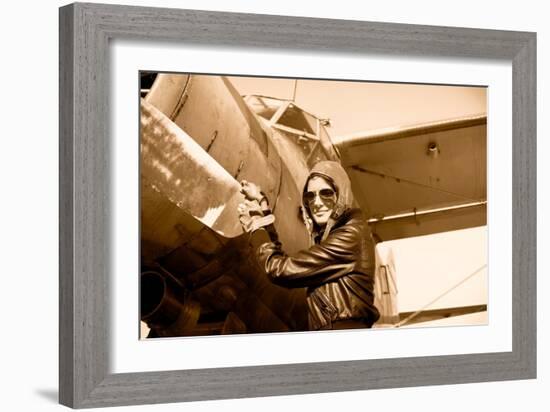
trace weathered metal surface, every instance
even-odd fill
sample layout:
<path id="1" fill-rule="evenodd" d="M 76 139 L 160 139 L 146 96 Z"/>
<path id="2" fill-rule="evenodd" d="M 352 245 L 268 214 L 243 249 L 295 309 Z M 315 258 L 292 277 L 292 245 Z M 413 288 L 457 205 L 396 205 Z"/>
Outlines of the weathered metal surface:
<path id="1" fill-rule="evenodd" d="M 246 324 L 250 331 L 266 331 L 303 330 L 307 329 L 307 309 L 305 303 L 305 289 L 287 289 L 271 283 L 258 265 L 252 250 L 248 245 L 248 234 L 237 238 L 229 240 L 218 248 L 215 253 L 211 254 L 197 248 L 193 251 L 191 242 L 184 244 L 166 256 L 157 259 L 158 263 L 177 278 L 193 295 L 200 302 L 205 311 L 226 311 L 233 310 Z M 262 304 L 262 321 L 256 319 L 254 313 L 260 313 L 250 304 L 241 304 L 243 300 Z M 204 228 L 198 237 L 205 237 L 210 229 Z M 233 302 L 228 296 L 227 290 L 232 290 Z M 193 255 L 199 255 L 203 260 L 193 260 Z M 245 307 L 250 313 L 242 313 Z M 203 263 L 202 268 L 196 265 Z"/>
<path id="2" fill-rule="evenodd" d="M 146 271 L 141 276 L 141 287 L 147 290 L 147 293 L 142 294 L 141 307 L 141 317 L 154 332 L 158 336 L 166 337 L 173 336 L 184 336 L 191 335 L 194 330 L 200 315 L 200 305 L 195 301 L 191 299 L 186 299 L 183 295 L 183 290 L 178 290 L 176 285 L 169 286 L 169 279 L 159 273 L 151 271 Z"/>
<path id="3" fill-rule="evenodd" d="M 247 178 L 269 189 L 265 192 L 271 200 L 277 220 L 276 225 L 287 250 L 291 252 L 307 246 L 307 235 L 297 212 L 301 193 L 302 175 L 298 178 L 282 161 L 280 151 L 268 128 L 264 130 L 238 96 L 227 89 L 228 85 L 219 78 L 211 77 L 195 80 L 195 76 L 159 75 L 146 99 L 141 101 L 141 193 L 142 263 L 160 266 L 191 292 L 196 300 L 201 303 L 202 313 L 232 310 L 246 326 L 247 330 L 259 332 L 307 329 L 305 290 L 288 290 L 272 284 L 257 266 L 246 241 L 240 239 L 241 229 L 237 213 L 237 204 L 242 201 L 239 182 L 227 171 L 237 164 L 237 178 Z M 201 105 L 215 106 L 209 113 L 209 122 L 197 115 L 195 109 Z M 212 332 L 218 327 L 214 324 L 207 327 L 199 322 L 193 329 L 198 330 L 205 327 Z M 235 301 L 228 303 L 227 290 L 232 290 Z M 291 203 L 296 214 L 288 214 Z M 163 108 L 163 112 L 154 107 L 151 101 Z M 192 131 L 195 136 L 190 136 L 185 130 Z M 164 92 L 167 99 L 160 98 Z M 174 123 L 168 116 L 180 123 Z M 205 138 L 212 131 L 209 140 Z M 301 173 L 307 173 L 307 166 Z"/>
<path id="4" fill-rule="evenodd" d="M 269 195 L 274 195 L 278 192 L 279 172 L 272 163 L 269 168 L 267 158 L 268 153 L 267 140 L 265 133 L 253 114 L 228 81 L 224 77 L 193 75 L 166 74 L 158 76 L 151 91 L 146 98 L 147 102 L 159 109 L 186 133 L 232 176 L 237 180 L 258 178 L 258 171 L 261 170 L 262 189 Z M 166 98 L 164 92 L 169 89 L 170 93 Z"/>
<path id="5" fill-rule="evenodd" d="M 140 120 L 141 130 L 141 170 L 142 188 L 146 186 L 174 204 L 180 209 L 194 217 L 204 224 L 226 237 L 235 237 L 243 232 L 236 216 L 237 205 L 245 199 L 239 192 L 240 186 L 227 172 L 224 168 L 217 163 L 188 135 L 154 107 L 142 99 Z M 158 214 L 156 220 L 174 224 L 178 222 L 169 222 L 169 217 Z M 142 219 L 144 234 L 148 238 L 148 222 Z M 142 203 L 142 210 L 151 211 L 153 205 Z M 141 198 L 143 202 L 149 198 Z"/>
<path id="6" fill-rule="evenodd" d="M 177 111 L 185 102 L 187 98 L 186 87 L 191 76 L 183 74 L 175 76 L 170 74 L 164 74 L 160 73 L 156 77 L 152 85 L 150 90 L 145 98 L 146 101 L 154 106 L 159 110 L 164 113 L 172 120 L 177 113 Z"/>
<path id="7" fill-rule="evenodd" d="M 248 180 L 260 186 L 269 199 L 276 218 L 275 223 L 286 251 L 291 253 L 308 246 L 308 237 L 297 211 L 300 203 L 302 187 L 308 168 L 295 162 L 294 150 L 281 147 L 273 137 L 272 130 L 257 118 L 231 84 L 224 77 L 212 76 L 169 74 L 159 74 L 151 90 L 145 99 L 147 103 L 162 108 L 162 112 L 203 149 L 201 156 L 223 168 L 235 181 Z M 211 179 L 205 184 L 191 182 L 197 191 L 208 191 L 223 201 L 222 193 L 217 191 L 216 183 Z M 236 206 L 228 204 L 226 208 L 234 233 L 238 233 L 240 226 L 237 217 Z M 223 229 L 223 234 L 228 237 L 234 237 Z M 205 202 L 203 209 L 210 207 L 210 203 Z M 166 146 L 163 151 L 172 149 Z M 229 214 L 230 209 L 234 211 L 233 215 Z"/>

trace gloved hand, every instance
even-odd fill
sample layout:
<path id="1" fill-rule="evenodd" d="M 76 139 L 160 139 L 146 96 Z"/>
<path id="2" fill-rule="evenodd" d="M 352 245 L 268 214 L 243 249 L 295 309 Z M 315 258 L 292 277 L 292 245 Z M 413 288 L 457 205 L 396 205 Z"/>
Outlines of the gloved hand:
<path id="1" fill-rule="evenodd" d="M 270 207 L 267 198 L 258 185 L 252 183 L 242 179 L 241 184 L 241 188 L 240 192 L 244 195 L 246 200 L 250 201 L 257 202 L 261 210 L 263 215 L 267 215 L 271 213 Z"/>
<path id="2" fill-rule="evenodd" d="M 245 232 L 251 233 L 258 229 L 269 225 L 273 223 L 275 219 L 272 214 L 268 214 L 264 216 L 262 209 L 257 201 L 246 200 L 238 206 L 239 220 Z"/>
<path id="3" fill-rule="evenodd" d="M 260 203 L 265 196 L 261 191 L 260 187 L 253 183 L 249 182 L 245 180 L 241 180 L 241 191 L 247 200 L 256 201 Z"/>

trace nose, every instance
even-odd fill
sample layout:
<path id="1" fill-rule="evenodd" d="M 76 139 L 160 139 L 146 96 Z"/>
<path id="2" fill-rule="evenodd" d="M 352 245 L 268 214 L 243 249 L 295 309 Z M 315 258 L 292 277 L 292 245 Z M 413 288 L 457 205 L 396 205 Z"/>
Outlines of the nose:
<path id="1" fill-rule="evenodd" d="M 320 197 L 319 193 L 315 193 L 315 195 L 312 201 L 311 200 L 311 205 L 315 207 L 316 208 L 320 208 L 318 207 L 324 206 L 324 204 Z"/>

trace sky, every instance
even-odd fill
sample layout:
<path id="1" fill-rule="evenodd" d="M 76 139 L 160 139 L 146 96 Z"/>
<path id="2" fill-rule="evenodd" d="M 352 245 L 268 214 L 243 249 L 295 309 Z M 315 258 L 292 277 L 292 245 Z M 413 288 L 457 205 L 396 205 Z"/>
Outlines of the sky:
<path id="1" fill-rule="evenodd" d="M 369 130 L 373 130 L 388 127 L 420 124 L 437 120 L 442 120 L 486 113 L 486 87 L 473 87 L 387 83 L 302 80 L 287 79 L 242 77 L 228 77 L 241 95 L 257 94 L 286 99 L 292 99 L 296 83 L 295 103 L 305 110 L 321 118 L 330 118 L 332 125 L 329 132 L 333 137 Z"/>

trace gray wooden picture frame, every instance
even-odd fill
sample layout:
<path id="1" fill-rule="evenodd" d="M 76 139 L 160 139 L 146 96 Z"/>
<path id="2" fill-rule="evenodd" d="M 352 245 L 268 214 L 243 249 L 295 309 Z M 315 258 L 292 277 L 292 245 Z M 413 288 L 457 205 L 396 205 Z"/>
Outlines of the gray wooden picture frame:
<path id="1" fill-rule="evenodd" d="M 410 25 L 262 15 L 77 3 L 60 8 L 60 119 L 60 272 L 59 399 L 62 404 L 75 408 L 265 396 L 536 378 L 536 33 Z M 108 314 L 109 300 L 109 190 L 110 162 L 108 125 L 109 119 L 109 43 L 111 39 L 174 41 L 200 45 L 235 45 L 253 48 L 363 53 L 401 54 L 466 58 L 494 58 L 512 62 L 513 72 L 513 347 L 511 352 L 280 365 L 116 374 L 109 373 Z"/>

